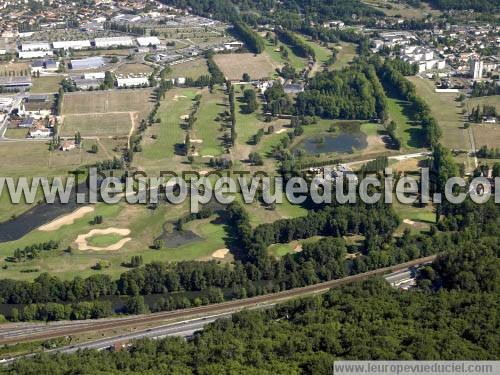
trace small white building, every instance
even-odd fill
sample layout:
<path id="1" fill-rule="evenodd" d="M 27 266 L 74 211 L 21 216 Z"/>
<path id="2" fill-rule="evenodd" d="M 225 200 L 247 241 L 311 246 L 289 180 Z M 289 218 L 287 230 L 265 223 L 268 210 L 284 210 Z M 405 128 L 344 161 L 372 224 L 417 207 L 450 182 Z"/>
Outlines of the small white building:
<path id="1" fill-rule="evenodd" d="M 48 56 L 53 56 L 53 52 L 51 51 L 47 51 L 41 50 L 43 51 L 19 51 L 18 54 L 20 59 L 24 59 L 41 58 Z"/>
<path id="2" fill-rule="evenodd" d="M 49 43 L 45 42 L 34 42 L 30 43 L 22 43 L 21 46 L 21 51 L 49 51 L 51 48 Z"/>
<path id="3" fill-rule="evenodd" d="M 69 50 L 67 49 L 79 50 L 87 48 L 90 48 L 91 46 L 90 40 L 74 40 L 72 41 L 61 41 L 53 42 L 53 47 L 54 49 L 58 49 Z"/>
<path id="4" fill-rule="evenodd" d="M 135 87 L 140 86 L 149 85 L 149 78 L 146 76 L 125 76 L 123 77 L 117 77 L 117 86 L 120 87 Z"/>
<path id="5" fill-rule="evenodd" d="M 84 73 L 83 76 L 84 79 L 104 79 L 105 77 L 105 72 L 91 72 L 89 73 Z"/>
<path id="6" fill-rule="evenodd" d="M 161 43 L 158 37 L 154 36 L 150 36 L 152 37 L 138 37 L 137 40 L 138 45 L 142 47 L 155 46 L 159 45 Z"/>
<path id="7" fill-rule="evenodd" d="M 121 46 L 134 46 L 134 42 L 132 38 L 127 36 L 123 36 L 121 37 L 97 38 L 95 38 L 94 43 L 97 48 L 105 48 Z"/>

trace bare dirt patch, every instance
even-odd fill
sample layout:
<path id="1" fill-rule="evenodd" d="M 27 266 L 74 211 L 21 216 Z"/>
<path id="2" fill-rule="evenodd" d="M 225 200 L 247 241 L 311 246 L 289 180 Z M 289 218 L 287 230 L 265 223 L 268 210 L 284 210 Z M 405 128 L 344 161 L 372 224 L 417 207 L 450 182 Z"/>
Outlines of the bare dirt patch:
<path id="1" fill-rule="evenodd" d="M 53 221 L 38 228 L 39 230 L 48 232 L 51 231 L 55 231 L 66 225 L 72 225 L 76 220 L 81 218 L 87 214 L 94 211 L 94 207 L 90 206 L 86 206 L 80 208 L 76 210 L 72 213 L 61 217 Z"/>
<path id="2" fill-rule="evenodd" d="M 127 236 L 130 234 L 130 230 L 125 228 L 119 228 L 112 227 L 104 229 L 93 229 L 89 232 L 87 234 L 79 235 L 75 241 L 77 245 L 79 250 L 109 251 L 115 251 L 120 249 L 128 242 L 132 240 L 129 236 L 122 239 L 116 243 L 107 247 L 97 247 L 89 246 L 87 240 L 93 236 L 97 235 L 116 234 L 123 236 Z"/>
<path id="3" fill-rule="evenodd" d="M 225 248 L 221 248 L 223 249 L 219 249 L 212 253 L 212 257 L 215 258 L 221 259 L 225 258 L 225 256 L 229 253 L 229 249 Z"/>

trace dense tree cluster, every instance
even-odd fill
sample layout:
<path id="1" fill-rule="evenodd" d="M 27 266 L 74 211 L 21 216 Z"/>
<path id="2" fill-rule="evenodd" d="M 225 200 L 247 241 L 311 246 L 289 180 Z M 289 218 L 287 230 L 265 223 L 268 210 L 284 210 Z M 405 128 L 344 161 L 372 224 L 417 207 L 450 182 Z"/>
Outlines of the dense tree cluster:
<path id="1" fill-rule="evenodd" d="M 500 95 L 500 85 L 495 81 L 488 82 L 488 81 L 484 82 L 476 81 L 473 83 L 471 95 L 473 97 L 489 96 L 496 95 Z"/>
<path id="2" fill-rule="evenodd" d="M 493 12 L 499 8 L 498 2 L 494 0 L 430 0 L 429 2 L 435 6 L 440 9 L 447 10 L 468 10 L 470 9 L 481 12 Z"/>
<path id="3" fill-rule="evenodd" d="M 331 374 L 335 359 L 392 360 L 396 359 L 435 360 L 494 360 L 500 355 L 498 341 L 498 312 L 500 308 L 498 293 L 456 290 L 435 292 L 412 291 L 405 293 L 392 289 L 383 279 L 373 279 L 332 290 L 323 295 L 291 301 L 266 310 L 240 312 L 227 319 L 221 319 L 207 326 L 189 342 L 179 338 L 166 338 L 158 340 L 139 340 L 128 350 L 119 352 L 97 351 L 84 351 L 71 354 L 41 355 L 0 368 L 1 373 L 21 375 L 39 373 L 63 374 L 72 373 L 150 373 L 155 372 L 212 374 L 216 373 L 275 374 Z"/>

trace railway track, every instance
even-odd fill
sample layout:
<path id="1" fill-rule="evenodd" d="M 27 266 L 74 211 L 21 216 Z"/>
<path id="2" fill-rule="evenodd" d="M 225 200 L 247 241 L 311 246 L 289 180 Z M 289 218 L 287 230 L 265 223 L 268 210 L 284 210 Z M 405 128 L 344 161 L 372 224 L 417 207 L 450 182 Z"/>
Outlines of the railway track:
<path id="1" fill-rule="evenodd" d="M 366 279 L 372 276 L 399 271 L 429 263 L 436 259 L 436 254 L 396 265 L 338 279 L 299 288 L 292 289 L 272 294 L 263 295 L 250 298 L 179 310 L 118 318 L 89 321 L 80 321 L 31 326 L 24 328 L 18 324 L 10 330 L 8 325 L 0 326 L 0 345 L 39 340 L 43 340 L 84 333 L 122 328 L 129 328 L 157 322 L 163 322 L 192 319 L 226 312 L 235 312 L 247 308 L 253 308 L 281 302 L 291 299 L 325 292 L 331 288 Z"/>

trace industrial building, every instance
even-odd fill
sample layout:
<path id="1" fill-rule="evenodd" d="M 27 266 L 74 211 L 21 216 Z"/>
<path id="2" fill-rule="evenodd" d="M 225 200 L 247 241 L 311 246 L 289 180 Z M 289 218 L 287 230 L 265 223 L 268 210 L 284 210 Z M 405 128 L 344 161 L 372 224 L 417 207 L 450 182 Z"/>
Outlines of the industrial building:
<path id="1" fill-rule="evenodd" d="M 90 57 L 82 59 L 75 60 L 71 60 L 70 65 L 71 65 L 71 69 L 75 70 L 84 69 L 96 69 L 101 67 L 105 65 L 106 63 L 103 57 L 97 56 L 93 57 Z"/>
<path id="2" fill-rule="evenodd" d="M 141 47 L 154 46 L 158 45 L 161 43 L 158 37 L 154 36 L 150 37 L 139 37 L 137 38 L 137 42 Z"/>
<path id="3" fill-rule="evenodd" d="M 0 77 L 0 87 L 1 87 L 7 90 L 22 90 L 29 89 L 32 85 L 31 80 L 31 76 L 9 76 L 5 77 Z"/>
<path id="4" fill-rule="evenodd" d="M 60 49 L 69 50 L 67 49 L 80 50 L 86 48 L 90 48 L 91 46 L 90 40 L 75 40 L 73 41 L 61 41 L 53 42 L 53 48 L 56 49 Z"/>
<path id="5" fill-rule="evenodd" d="M 126 36 L 121 37 L 98 38 L 97 37 L 94 41 L 95 47 L 98 48 L 106 48 L 120 46 L 133 46 L 134 42 L 132 38 L 127 36 Z"/>
<path id="6" fill-rule="evenodd" d="M 92 72 L 90 73 L 84 73 L 83 78 L 86 79 L 104 79 L 105 77 L 105 72 Z"/>
<path id="7" fill-rule="evenodd" d="M 18 54 L 19 58 L 23 59 L 42 58 L 48 56 L 53 56 L 53 52 L 51 51 L 39 50 L 41 51 L 19 51 Z"/>
<path id="8" fill-rule="evenodd" d="M 117 77 L 117 83 L 118 87 L 134 87 L 148 85 L 149 87 L 149 78 L 146 76 L 123 76 L 121 77 Z"/>
<path id="9" fill-rule="evenodd" d="M 51 48 L 49 43 L 45 42 L 34 42 L 30 43 L 23 43 L 21 46 L 21 51 L 49 51 Z"/>

